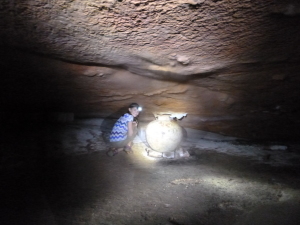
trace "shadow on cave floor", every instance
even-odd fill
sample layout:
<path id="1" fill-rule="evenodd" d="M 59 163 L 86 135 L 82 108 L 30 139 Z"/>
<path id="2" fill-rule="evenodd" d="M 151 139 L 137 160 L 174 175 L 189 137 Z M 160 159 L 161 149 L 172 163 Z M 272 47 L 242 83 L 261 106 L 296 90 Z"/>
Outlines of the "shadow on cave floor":
<path id="1" fill-rule="evenodd" d="M 105 153 L 106 147 L 100 132 L 96 132 L 100 128 L 87 123 L 83 124 L 79 122 L 66 125 L 43 125 L 12 129 L 12 133 L 3 134 L 1 141 L 1 178 L 0 195 L 1 199 L 0 214 L 0 224 L 57 224 L 65 225 L 71 224 L 132 225 L 139 224 L 185 225 L 268 224 L 299 224 L 300 220 L 299 212 L 300 208 L 300 174 L 299 160 L 295 158 L 292 163 L 276 165 L 267 163 L 273 160 L 273 155 L 267 159 L 258 158 L 241 155 L 232 155 L 227 152 L 214 151 L 209 148 L 203 149 L 193 143 L 187 143 L 185 148 L 191 153 L 191 157 L 176 159 L 158 159 L 146 157 L 145 146 L 143 142 L 136 142 L 133 148 L 135 154 L 129 155 L 123 152 L 113 157 L 108 157 Z M 78 141 L 78 137 L 88 140 L 83 142 Z"/>

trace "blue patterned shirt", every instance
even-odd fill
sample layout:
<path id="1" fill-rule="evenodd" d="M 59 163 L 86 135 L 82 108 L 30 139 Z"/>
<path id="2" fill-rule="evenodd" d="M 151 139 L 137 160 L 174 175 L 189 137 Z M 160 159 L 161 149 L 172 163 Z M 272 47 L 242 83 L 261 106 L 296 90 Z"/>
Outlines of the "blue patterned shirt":
<path id="1" fill-rule="evenodd" d="M 126 113 L 118 119 L 118 120 L 115 124 L 110 135 L 110 142 L 116 142 L 125 140 L 127 138 L 128 128 L 128 122 L 133 121 L 134 117 L 131 114 L 127 113 Z"/>

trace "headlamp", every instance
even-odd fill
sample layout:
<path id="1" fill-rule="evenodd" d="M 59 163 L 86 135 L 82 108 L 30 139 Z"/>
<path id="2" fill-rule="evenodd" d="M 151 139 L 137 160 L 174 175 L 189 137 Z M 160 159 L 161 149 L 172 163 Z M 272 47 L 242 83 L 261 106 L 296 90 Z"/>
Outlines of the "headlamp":
<path id="1" fill-rule="evenodd" d="M 142 107 L 139 106 L 138 109 L 138 111 L 142 112 L 140 111 L 142 111 Z"/>

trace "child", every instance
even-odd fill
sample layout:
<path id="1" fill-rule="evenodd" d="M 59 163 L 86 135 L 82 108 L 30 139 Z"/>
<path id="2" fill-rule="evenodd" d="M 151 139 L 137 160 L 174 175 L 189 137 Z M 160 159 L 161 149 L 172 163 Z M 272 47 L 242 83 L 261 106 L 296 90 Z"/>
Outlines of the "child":
<path id="1" fill-rule="evenodd" d="M 119 152 L 123 150 L 127 153 L 132 153 L 132 149 L 131 148 L 133 144 L 132 141 L 133 140 L 137 133 L 137 124 L 138 126 L 137 117 L 138 116 L 141 109 L 141 108 L 137 103 L 133 103 L 129 105 L 128 112 L 126 113 L 118 119 L 114 126 L 110 135 L 110 141 L 111 147 L 109 151 L 106 153 L 110 156 L 114 156 Z"/>

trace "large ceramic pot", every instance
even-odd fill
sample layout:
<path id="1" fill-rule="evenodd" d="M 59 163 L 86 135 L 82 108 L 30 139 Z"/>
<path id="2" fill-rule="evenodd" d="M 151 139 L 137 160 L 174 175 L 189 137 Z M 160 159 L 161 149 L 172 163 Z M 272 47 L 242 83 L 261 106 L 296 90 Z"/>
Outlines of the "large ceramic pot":
<path id="1" fill-rule="evenodd" d="M 147 125 L 146 132 L 146 138 L 149 145 L 154 151 L 162 152 L 171 152 L 176 150 L 176 149 L 180 144 L 182 140 L 183 134 L 182 129 L 177 123 L 177 122 L 170 118 L 170 115 L 161 115 L 155 120 L 151 122 Z"/>

